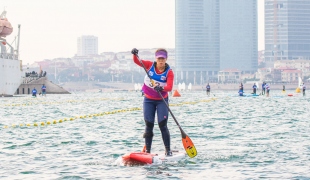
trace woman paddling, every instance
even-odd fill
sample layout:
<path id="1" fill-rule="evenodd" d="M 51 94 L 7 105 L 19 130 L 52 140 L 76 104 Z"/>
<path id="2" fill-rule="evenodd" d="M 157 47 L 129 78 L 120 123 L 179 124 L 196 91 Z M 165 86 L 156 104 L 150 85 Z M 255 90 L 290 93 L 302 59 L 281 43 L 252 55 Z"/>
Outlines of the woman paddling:
<path id="1" fill-rule="evenodd" d="M 153 136 L 153 132 L 156 110 L 158 123 L 162 136 L 163 141 L 165 146 L 166 154 L 168 156 L 173 156 L 170 147 L 170 134 L 167 126 L 168 116 L 168 109 L 166 105 L 163 101 L 161 97 L 158 93 L 162 93 L 161 94 L 168 105 L 168 92 L 172 90 L 174 78 L 174 74 L 170 66 L 166 63 L 168 55 L 167 51 L 164 49 L 156 49 L 155 55 L 156 61 L 140 60 L 137 56 L 139 51 L 134 47 L 131 52 L 133 55 L 133 59 L 136 64 L 141 67 L 145 67 L 149 76 L 145 76 L 144 80 L 144 84 L 142 88 L 144 95 L 143 108 L 143 112 L 145 123 L 145 132 L 143 136 L 145 139 L 145 152 L 149 153 L 151 152 L 151 148 Z M 152 78 L 152 83 L 150 78 Z"/>

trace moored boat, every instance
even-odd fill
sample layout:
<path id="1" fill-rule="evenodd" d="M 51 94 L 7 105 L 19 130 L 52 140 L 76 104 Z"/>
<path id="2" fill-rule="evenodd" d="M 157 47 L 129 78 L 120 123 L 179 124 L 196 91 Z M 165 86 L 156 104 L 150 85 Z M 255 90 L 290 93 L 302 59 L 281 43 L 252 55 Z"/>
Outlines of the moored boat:
<path id="1" fill-rule="evenodd" d="M 5 37 L 9 35 L 13 32 L 13 28 L 11 24 L 6 17 L 6 11 L 3 11 L 1 15 L 0 16 L 0 37 Z"/>
<path id="2" fill-rule="evenodd" d="M 11 34 L 13 30 L 7 20 L 5 16 L 6 15 L 6 11 L 5 11 L 1 14 L 0 19 L 1 19 L 0 32 L 0 85 L 0 96 L 13 96 L 15 92 L 21 83 L 22 81 L 22 62 L 19 58 L 19 39 L 20 39 L 19 35 L 20 25 L 18 27 L 18 36 L 17 47 L 16 49 L 9 43 L 7 41 L 4 37 Z"/>

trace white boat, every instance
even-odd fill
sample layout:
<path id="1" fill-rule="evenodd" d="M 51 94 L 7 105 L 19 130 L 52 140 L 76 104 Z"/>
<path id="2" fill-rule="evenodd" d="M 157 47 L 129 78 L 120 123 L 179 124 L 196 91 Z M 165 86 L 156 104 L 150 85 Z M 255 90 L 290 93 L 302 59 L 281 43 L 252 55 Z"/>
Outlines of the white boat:
<path id="1" fill-rule="evenodd" d="M 303 87 L 303 82 L 301 78 L 302 77 L 298 77 L 298 86 L 295 91 L 297 92 L 295 93 L 300 93 L 302 91 Z"/>
<path id="2" fill-rule="evenodd" d="M 298 77 L 299 82 L 298 80 L 299 83 L 298 85 L 300 86 L 297 86 L 301 89 L 303 89 L 303 82 L 301 78 L 302 77 Z"/>
<path id="3" fill-rule="evenodd" d="M 185 91 L 186 86 L 184 82 L 182 84 L 182 90 Z"/>
<path id="4" fill-rule="evenodd" d="M 192 85 L 193 84 L 189 83 L 188 88 L 189 91 L 191 91 L 192 87 Z"/>
<path id="5" fill-rule="evenodd" d="M 22 82 L 23 79 L 22 62 L 19 58 L 18 48 L 19 44 L 19 35 L 20 25 L 19 25 L 17 46 L 16 50 L 8 43 L 4 37 L 10 34 L 6 29 L 5 34 L 0 34 L 0 88 L 0 97 L 7 96 L 13 96 Z M 1 14 L 0 19 L 5 19 L 7 20 L 5 16 L 6 12 L 5 11 Z M 3 28 L 2 31 L 0 32 L 3 32 Z"/>

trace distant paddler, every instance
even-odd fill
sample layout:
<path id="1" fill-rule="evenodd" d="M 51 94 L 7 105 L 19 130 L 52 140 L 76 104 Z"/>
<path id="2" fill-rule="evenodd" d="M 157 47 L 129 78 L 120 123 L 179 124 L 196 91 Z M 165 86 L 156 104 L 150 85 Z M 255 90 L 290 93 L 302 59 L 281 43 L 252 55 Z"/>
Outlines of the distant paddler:
<path id="1" fill-rule="evenodd" d="M 210 95 L 210 87 L 209 82 L 206 87 L 206 92 L 209 97 Z"/>
<path id="2" fill-rule="evenodd" d="M 41 88 L 42 94 L 42 96 L 46 96 L 46 86 L 43 84 Z"/>
<path id="3" fill-rule="evenodd" d="M 305 96 L 306 86 L 303 82 L 302 88 L 303 90 L 303 96 Z"/>
<path id="4" fill-rule="evenodd" d="M 262 95 L 265 95 L 265 87 L 266 83 L 264 82 L 263 81 L 262 88 Z"/>
<path id="5" fill-rule="evenodd" d="M 32 96 L 35 97 L 36 97 L 37 91 L 35 88 L 32 90 Z"/>
<path id="6" fill-rule="evenodd" d="M 266 82 L 265 88 L 267 92 L 266 95 L 268 97 L 269 97 L 270 87 Z"/>
<path id="7" fill-rule="evenodd" d="M 253 88 L 253 94 L 256 95 L 257 86 L 255 82 L 252 88 Z"/>
<path id="8" fill-rule="evenodd" d="M 282 93 L 285 93 L 286 89 L 285 91 L 285 85 L 283 85 Z"/>
<path id="9" fill-rule="evenodd" d="M 239 87 L 239 92 L 238 90 L 239 96 L 243 96 L 243 84 L 241 83 Z"/>

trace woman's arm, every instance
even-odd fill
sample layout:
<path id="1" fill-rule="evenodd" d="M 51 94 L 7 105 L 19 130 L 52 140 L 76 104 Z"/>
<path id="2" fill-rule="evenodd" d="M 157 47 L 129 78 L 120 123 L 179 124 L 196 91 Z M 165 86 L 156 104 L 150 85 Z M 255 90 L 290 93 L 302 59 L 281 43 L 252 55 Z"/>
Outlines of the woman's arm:
<path id="1" fill-rule="evenodd" d="M 148 60 L 141 60 L 141 61 L 144 65 L 147 71 L 148 70 L 151 68 L 151 67 L 153 63 L 154 62 L 152 62 Z M 140 62 L 137 56 L 135 55 L 133 55 L 133 57 L 134 63 L 141 67 L 143 67 Z"/>
<path id="2" fill-rule="evenodd" d="M 171 70 L 170 69 L 167 75 L 167 81 L 166 86 L 165 86 L 163 91 L 169 92 L 170 91 L 173 89 L 174 75 L 173 71 Z"/>

